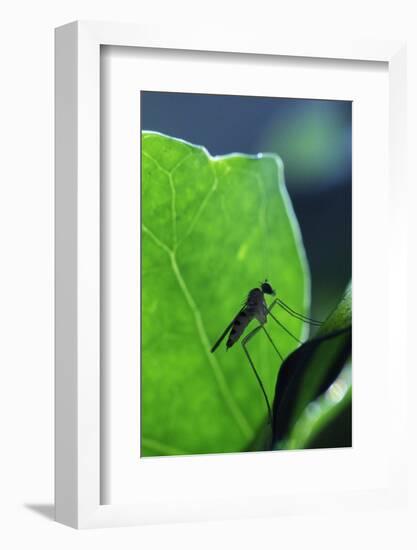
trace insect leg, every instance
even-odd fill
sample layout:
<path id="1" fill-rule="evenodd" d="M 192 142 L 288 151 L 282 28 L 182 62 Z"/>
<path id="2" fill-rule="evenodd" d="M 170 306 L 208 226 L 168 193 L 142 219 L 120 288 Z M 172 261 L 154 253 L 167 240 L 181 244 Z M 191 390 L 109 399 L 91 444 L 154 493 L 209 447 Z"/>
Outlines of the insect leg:
<path id="1" fill-rule="evenodd" d="M 280 352 L 274 343 L 271 337 L 267 331 L 264 325 L 261 325 L 267 337 L 271 343 L 281 360 L 282 362 L 283 360 L 283 358 Z"/>
<path id="2" fill-rule="evenodd" d="M 249 341 L 257 334 L 262 327 L 262 325 L 259 325 L 243 338 L 242 342 L 242 346 L 248 359 L 252 369 L 255 375 L 261 389 L 263 393 L 267 407 L 269 420 L 269 423 L 272 424 L 272 414 L 271 409 L 267 395 L 265 389 L 252 360 L 250 356 L 246 346 Z"/>
<path id="3" fill-rule="evenodd" d="M 268 309 L 269 313 L 275 305 L 279 305 L 285 312 L 294 317 L 305 323 L 315 326 L 322 326 L 323 322 L 312 319 L 302 314 L 298 313 L 287 305 L 281 300 L 279 298 L 275 298 Z"/>
<path id="4" fill-rule="evenodd" d="M 283 309 L 290 315 L 296 318 L 314 326 L 320 326 L 324 323 L 321 321 L 316 320 L 297 312 L 278 298 L 276 300 L 279 305 Z"/>
<path id="5" fill-rule="evenodd" d="M 268 309 L 268 313 L 275 322 L 288 334 L 295 340 L 299 343 L 302 344 L 303 342 L 301 341 L 290 332 L 277 318 L 273 315 L 271 311 L 274 306 L 278 304 L 278 300 L 274 300 L 271 304 Z"/>
<path id="6" fill-rule="evenodd" d="M 277 299 L 274 299 L 270 305 L 267 309 L 268 309 L 268 313 L 270 313 L 274 306 L 277 305 L 278 301 Z"/>

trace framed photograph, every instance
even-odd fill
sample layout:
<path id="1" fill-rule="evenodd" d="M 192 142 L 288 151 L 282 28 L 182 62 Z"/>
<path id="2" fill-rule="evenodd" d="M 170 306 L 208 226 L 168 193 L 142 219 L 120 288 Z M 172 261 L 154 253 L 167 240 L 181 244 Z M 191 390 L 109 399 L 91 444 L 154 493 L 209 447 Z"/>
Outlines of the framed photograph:
<path id="1" fill-rule="evenodd" d="M 227 32 L 212 34 L 207 28 L 181 33 L 164 29 L 122 24 L 75 22 L 56 29 L 56 520 L 76 528 L 224 518 L 249 517 L 327 510 L 402 505 L 406 494 L 404 439 L 406 376 L 406 269 L 404 241 L 405 47 L 401 42 L 299 42 Z"/>

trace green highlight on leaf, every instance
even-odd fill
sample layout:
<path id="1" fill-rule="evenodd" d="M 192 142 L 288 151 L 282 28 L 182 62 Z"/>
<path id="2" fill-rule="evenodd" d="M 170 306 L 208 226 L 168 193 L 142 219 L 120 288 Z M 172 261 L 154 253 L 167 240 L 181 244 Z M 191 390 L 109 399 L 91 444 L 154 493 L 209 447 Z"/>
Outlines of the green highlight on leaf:
<path id="1" fill-rule="evenodd" d="M 309 271 L 299 228 L 285 187 L 282 161 L 275 155 L 250 156 L 237 154 L 214 158 L 202 147 L 157 133 L 143 131 L 141 156 L 141 456 L 233 452 L 247 449 L 267 420 L 263 397 L 239 342 L 227 352 L 223 343 L 214 355 L 210 353 L 211 346 L 240 309 L 249 291 L 267 278 L 281 299 L 301 313 L 308 313 L 310 297 Z M 271 402 L 279 363 L 276 354 L 261 332 L 250 343 L 250 350 Z M 280 327 L 269 321 L 268 329 L 282 355 L 286 357 L 297 345 Z M 306 329 L 301 322 L 281 310 L 276 313 L 282 323 L 298 338 L 306 337 Z"/>
<path id="2" fill-rule="evenodd" d="M 352 395 L 351 368 L 350 364 L 344 368 L 339 376 L 324 393 L 315 400 L 309 403 L 301 414 L 290 433 L 288 439 L 280 443 L 280 449 L 326 448 L 347 447 L 352 445 Z"/>
<path id="3" fill-rule="evenodd" d="M 316 336 L 306 342 L 286 358 L 279 372 L 276 385 L 273 412 L 274 416 L 272 445 L 274 449 L 301 448 L 297 445 L 307 446 L 307 437 L 305 433 L 316 429 L 331 419 L 342 406 L 346 420 L 344 427 L 334 431 L 334 436 L 340 438 L 341 433 L 347 434 L 342 445 L 339 440 L 332 446 L 349 446 L 351 441 L 351 429 L 344 430 L 351 422 L 351 391 L 345 383 L 347 396 L 342 405 L 336 405 L 322 396 L 332 388 L 332 384 L 341 385 L 344 379 L 341 374 L 345 366 L 344 376 L 347 377 L 346 364 L 350 362 L 352 341 L 351 325 L 352 321 L 351 286 L 350 284 L 339 304 L 320 329 Z M 309 414 L 312 410 L 318 414 L 313 418 Z"/>

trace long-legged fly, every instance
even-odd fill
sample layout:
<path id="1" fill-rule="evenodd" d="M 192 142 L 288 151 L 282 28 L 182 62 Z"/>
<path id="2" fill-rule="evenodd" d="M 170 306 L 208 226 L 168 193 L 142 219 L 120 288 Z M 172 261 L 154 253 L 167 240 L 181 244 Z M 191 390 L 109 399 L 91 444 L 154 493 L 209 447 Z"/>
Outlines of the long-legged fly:
<path id="1" fill-rule="evenodd" d="M 227 350 L 236 343 L 242 335 L 250 322 L 255 319 L 260 323 L 241 340 L 242 346 L 255 375 L 264 396 L 268 411 L 269 422 L 272 423 L 272 414 L 270 404 L 264 387 L 249 353 L 247 345 L 252 338 L 262 330 L 278 355 L 282 361 L 283 357 L 265 327 L 268 315 L 288 334 L 299 343 L 303 343 L 297 338 L 273 315 L 272 310 L 276 305 L 280 306 L 286 313 L 298 319 L 303 322 L 319 327 L 322 323 L 298 313 L 276 296 L 268 307 L 265 299 L 265 295 L 277 296 L 275 292 L 266 279 L 260 286 L 249 291 L 247 298 L 242 308 L 229 324 L 213 346 L 211 352 L 215 351 L 227 335 L 226 348 Z"/>

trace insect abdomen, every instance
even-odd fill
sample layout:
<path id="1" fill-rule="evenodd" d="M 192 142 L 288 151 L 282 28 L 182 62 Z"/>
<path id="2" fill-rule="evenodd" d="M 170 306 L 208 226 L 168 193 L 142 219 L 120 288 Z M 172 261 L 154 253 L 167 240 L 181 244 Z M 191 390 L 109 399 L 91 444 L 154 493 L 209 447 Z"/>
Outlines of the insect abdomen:
<path id="1" fill-rule="evenodd" d="M 238 340 L 251 320 L 252 317 L 244 310 L 238 314 L 235 319 L 227 341 L 226 343 L 226 347 L 229 348 Z"/>

